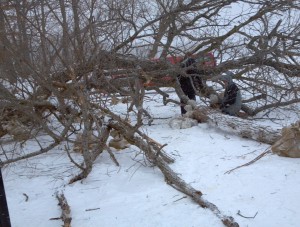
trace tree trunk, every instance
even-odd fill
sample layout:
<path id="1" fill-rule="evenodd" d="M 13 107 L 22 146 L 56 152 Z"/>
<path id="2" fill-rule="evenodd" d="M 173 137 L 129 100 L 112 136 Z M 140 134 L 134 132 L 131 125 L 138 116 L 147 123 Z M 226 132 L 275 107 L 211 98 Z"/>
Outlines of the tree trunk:
<path id="1" fill-rule="evenodd" d="M 211 126 L 219 129 L 223 131 L 236 134 L 241 137 L 256 140 L 256 141 L 272 145 L 280 138 L 281 134 L 281 129 L 272 129 L 271 127 L 267 126 L 260 125 L 253 121 L 223 114 L 216 110 L 206 107 L 201 107 L 194 110 L 196 116 L 196 112 L 205 113 L 208 117 L 207 123 Z"/>

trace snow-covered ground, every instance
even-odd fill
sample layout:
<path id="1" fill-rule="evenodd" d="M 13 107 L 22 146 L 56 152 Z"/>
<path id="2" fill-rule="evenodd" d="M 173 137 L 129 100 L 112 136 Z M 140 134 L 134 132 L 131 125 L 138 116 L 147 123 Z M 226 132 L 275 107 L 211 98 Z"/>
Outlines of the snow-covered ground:
<path id="1" fill-rule="evenodd" d="M 219 219 L 210 211 L 202 208 L 185 195 L 166 184 L 163 176 L 159 169 L 148 164 L 140 150 L 133 146 L 125 150 L 113 152 L 121 166 L 116 166 L 110 158 L 107 151 L 100 155 L 94 165 L 93 170 L 88 177 L 80 182 L 68 185 L 68 181 L 79 172 L 69 160 L 61 145 L 61 149 L 57 149 L 31 159 L 13 164 L 3 169 L 3 174 L 10 214 L 11 222 L 13 227 L 57 227 L 62 226 L 62 220 L 50 220 L 61 216 L 61 209 L 58 205 L 56 194 L 63 192 L 71 208 L 72 227 L 155 227 L 159 226 L 166 227 L 214 227 L 223 226 Z M 158 95 L 147 95 L 146 105 L 149 112 L 155 117 L 153 125 L 143 127 L 144 132 L 161 144 L 169 144 L 163 149 L 176 159 L 175 163 L 170 165 L 186 182 L 204 194 L 204 198 L 217 206 L 223 214 L 233 217 L 242 227 L 298 227 L 300 222 L 300 159 L 295 159 L 280 157 L 276 155 L 268 155 L 251 165 L 236 170 L 229 174 L 224 172 L 250 161 L 270 147 L 268 145 L 241 138 L 232 134 L 222 132 L 205 124 L 200 125 L 187 129 L 171 129 L 168 124 L 169 120 L 180 113 L 179 107 L 171 104 L 164 106 Z M 289 115 L 283 115 L 282 126 L 298 120 Z M 274 122 L 259 119 L 262 124 L 278 127 Z M 72 154 L 76 160 L 80 159 L 79 154 Z M 116 111 L 125 108 L 115 106 Z M 27 149 L 31 149 L 30 143 L 26 143 Z"/>

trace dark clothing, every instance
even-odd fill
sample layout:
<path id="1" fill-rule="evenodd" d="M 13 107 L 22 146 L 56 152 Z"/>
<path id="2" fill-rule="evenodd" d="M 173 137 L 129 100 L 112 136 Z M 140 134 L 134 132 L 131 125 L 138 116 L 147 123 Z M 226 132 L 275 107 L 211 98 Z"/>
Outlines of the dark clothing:
<path id="1" fill-rule="evenodd" d="M 225 82 L 227 82 L 226 88 L 225 89 L 224 96 L 222 100 L 220 108 L 223 113 L 228 114 L 233 116 L 237 115 L 241 108 L 242 104 L 242 100 L 240 91 L 236 84 L 233 82 L 231 76 L 227 74 L 228 75 L 222 75 L 220 79 Z"/>
<path id="2" fill-rule="evenodd" d="M 225 90 L 224 95 L 223 101 L 220 107 L 222 109 L 228 106 L 233 105 L 236 101 L 236 99 L 239 89 L 235 83 L 231 83 L 233 84 L 228 85 Z"/>
<path id="3" fill-rule="evenodd" d="M 188 58 L 181 63 L 181 67 L 183 68 L 190 67 L 186 70 L 186 74 L 188 74 L 192 76 L 187 76 L 179 75 L 178 77 L 181 88 L 184 93 L 188 98 L 192 100 L 196 100 L 196 93 L 195 89 L 198 90 L 203 89 L 204 85 L 199 72 L 196 67 L 191 66 L 196 62 L 193 58 Z M 180 100 L 181 104 L 181 114 L 185 114 L 187 112 L 184 108 L 184 104 L 183 100 Z"/>
<path id="4" fill-rule="evenodd" d="M 196 100 L 196 94 L 192 84 L 191 79 L 190 77 L 179 76 L 179 80 L 181 87 L 182 90 L 187 97 L 192 100 Z M 181 106 L 181 114 L 185 114 L 186 112 L 186 110 L 184 108 L 185 104 L 184 104 L 183 100 L 180 100 Z"/>

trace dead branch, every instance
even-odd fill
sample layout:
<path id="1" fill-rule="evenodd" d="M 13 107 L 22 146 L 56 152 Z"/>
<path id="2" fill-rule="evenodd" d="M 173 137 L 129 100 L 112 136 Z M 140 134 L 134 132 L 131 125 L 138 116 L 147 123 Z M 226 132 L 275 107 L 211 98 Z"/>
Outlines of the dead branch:
<path id="1" fill-rule="evenodd" d="M 234 217 L 224 215 L 218 208 L 216 205 L 202 198 L 202 192 L 193 188 L 193 187 L 189 185 L 180 178 L 177 173 L 174 172 L 162 159 L 158 158 L 157 157 L 156 162 L 155 162 L 160 169 L 164 175 L 166 179 L 166 182 L 176 189 L 191 197 L 191 198 L 203 208 L 205 208 L 211 210 L 222 222 L 225 226 L 234 227 L 235 227 L 239 226 L 237 222 L 232 218 Z"/>
<path id="2" fill-rule="evenodd" d="M 211 210 L 222 222 L 226 226 L 235 227 L 239 226 L 232 217 L 223 215 L 216 205 L 202 198 L 202 192 L 193 188 L 193 187 L 189 185 L 183 180 L 179 177 L 177 173 L 172 170 L 162 156 L 157 155 L 160 151 L 156 145 L 157 144 L 152 144 L 148 142 L 145 138 L 149 137 L 138 131 L 138 137 L 134 134 L 138 130 L 134 130 L 133 126 L 131 126 L 127 123 L 119 121 L 117 122 L 110 122 L 110 126 L 115 129 L 122 133 L 126 139 L 139 148 L 144 151 L 145 154 L 149 161 L 157 166 L 161 170 L 165 177 L 166 182 L 177 190 L 178 190 L 189 196 L 202 207 Z"/>
<path id="3" fill-rule="evenodd" d="M 69 206 L 67 201 L 63 193 L 59 195 L 57 192 L 56 197 L 59 202 L 58 204 L 61 208 L 62 209 L 62 213 L 61 218 L 64 224 L 63 223 L 63 227 L 71 227 L 71 220 L 72 222 L 71 211 L 70 206 Z"/>
<path id="4" fill-rule="evenodd" d="M 99 210 L 101 208 L 91 208 L 89 209 L 84 210 L 86 211 L 90 211 Z"/>
<path id="5" fill-rule="evenodd" d="M 268 154 L 272 153 L 271 152 L 271 150 L 268 150 L 264 152 L 258 156 L 254 159 L 249 162 L 234 168 L 230 170 L 225 172 L 224 174 L 229 174 L 235 170 L 240 168 L 243 167 L 248 166 L 254 163 L 260 159 Z"/>
<path id="6" fill-rule="evenodd" d="M 29 196 L 25 193 L 23 193 L 23 194 L 25 198 L 25 202 L 28 202 L 29 198 Z"/>
<path id="7" fill-rule="evenodd" d="M 62 132 L 58 135 L 54 134 L 53 138 L 54 140 L 54 142 L 53 142 L 46 147 L 34 152 L 15 158 L 9 159 L 0 163 L 0 166 L 6 165 L 11 163 L 37 156 L 41 154 L 46 153 L 54 148 L 60 144 L 65 138 L 70 128 L 73 121 L 73 118 L 70 118 Z"/>
<path id="8" fill-rule="evenodd" d="M 225 115 L 216 110 L 210 108 L 204 107 L 199 107 L 197 110 L 208 114 L 208 119 L 207 123 L 211 126 L 219 129 L 223 131 L 236 134 L 244 138 L 252 139 L 262 143 L 271 144 L 275 143 L 279 139 L 281 135 L 281 131 L 272 129 L 271 127 L 265 126 L 260 125 L 252 121 L 250 122 L 249 120 L 231 116 Z"/>
<path id="9" fill-rule="evenodd" d="M 15 162 L 22 160 L 31 158 L 37 156 L 41 154 L 46 153 L 54 148 L 60 144 L 60 142 L 58 141 L 56 142 L 55 142 L 51 144 L 45 148 L 41 149 L 38 151 L 30 153 L 26 155 L 21 156 L 16 158 L 9 159 L 0 163 L 0 166 L 2 166 Z"/>
<path id="10" fill-rule="evenodd" d="M 109 154 L 111 158 L 116 165 L 116 166 L 120 166 L 120 165 L 114 155 L 109 146 L 105 146 L 107 147 L 105 148 Z"/>
<path id="11" fill-rule="evenodd" d="M 82 170 L 84 170 L 84 168 L 75 161 L 72 157 L 70 153 L 70 150 L 65 144 L 64 148 L 65 146 L 65 151 L 66 151 L 69 158 L 71 162 L 72 163 L 78 168 Z"/>
<path id="12" fill-rule="evenodd" d="M 87 175 L 91 172 L 92 168 L 92 166 L 95 160 L 103 151 L 107 146 L 106 145 L 107 139 L 108 141 L 109 133 L 111 128 L 106 126 L 103 126 L 100 131 L 98 141 L 99 141 L 96 147 L 95 147 L 90 150 L 87 144 L 87 148 L 85 162 L 83 166 L 84 166 L 82 172 L 80 173 L 76 176 L 72 178 L 69 182 L 69 184 L 71 184 L 82 179 L 87 177 Z"/>
<path id="13" fill-rule="evenodd" d="M 249 219 L 253 219 L 257 216 L 258 212 L 256 212 L 254 216 L 251 217 L 242 215 L 240 211 L 241 210 L 238 210 L 237 215 L 241 216 L 241 217 Z"/>

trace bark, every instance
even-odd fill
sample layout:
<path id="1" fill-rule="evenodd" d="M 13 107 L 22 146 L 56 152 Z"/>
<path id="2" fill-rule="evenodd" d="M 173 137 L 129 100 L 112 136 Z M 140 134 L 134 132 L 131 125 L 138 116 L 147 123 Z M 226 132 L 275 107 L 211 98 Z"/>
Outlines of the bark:
<path id="1" fill-rule="evenodd" d="M 60 195 L 57 194 L 56 196 L 59 202 L 59 204 L 58 204 L 61 208 L 62 209 L 62 213 L 61 218 L 63 222 L 63 227 L 71 227 L 71 223 L 72 219 L 71 214 L 71 210 L 65 197 L 64 194 L 60 194 Z"/>
<path id="2" fill-rule="evenodd" d="M 65 62 L 65 65 L 70 65 L 71 61 L 70 56 L 70 43 L 68 31 L 69 30 L 68 26 L 66 9 L 65 2 L 66 1 L 60 0 L 59 0 L 61 15 L 62 19 L 61 23 L 62 31 L 62 55 Z"/>
<path id="3" fill-rule="evenodd" d="M 95 148 L 90 151 L 88 147 L 89 147 L 88 135 L 85 136 L 83 140 L 85 144 L 83 144 L 83 151 L 84 165 L 82 172 L 80 173 L 69 181 L 69 185 L 77 181 L 87 177 L 90 172 L 92 171 L 92 167 L 94 162 L 96 159 L 103 151 L 107 146 L 106 145 L 107 140 L 109 136 L 110 128 L 106 126 L 103 126 L 100 131 L 99 134 L 99 142 Z"/>
<path id="4" fill-rule="evenodd" d="M 206 107 L 200 107 L 193 111 L 197 112 L 197 111 L 206 113 L 208 117 L 207 123 L 211 126 L 217 128 L 221 130 L 229 133 L 233 133 L 244 138 L 252 139 L 260 142 L 272 145 L 280 138 L 281 134 L 281 129 L 272 129 L 271 127 L 267 126 L 260 125 L 253 121 L 236 117 L 225 115 L 216 110 Z"/>
<path id="5" fill-rule="evenodd" d="M 80 7 L 79 4 L 79 0 L 73 0 L 71 1 L 73 16 L 74 21 L 74 25 L 75 45 L 74 44 L 75 59 L 76 63 L 83 62 L 84 56 L 83 58 L 84 54 L 83 44 L 82 35 L 80 29 L 80 22 L 79 11 Z"/>

